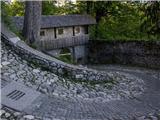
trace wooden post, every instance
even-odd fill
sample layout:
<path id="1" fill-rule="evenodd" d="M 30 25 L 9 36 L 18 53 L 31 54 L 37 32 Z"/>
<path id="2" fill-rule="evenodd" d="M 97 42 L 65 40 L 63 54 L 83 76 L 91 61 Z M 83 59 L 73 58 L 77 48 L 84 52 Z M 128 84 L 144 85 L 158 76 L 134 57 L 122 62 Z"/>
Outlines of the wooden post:
<path id="1" fill-rule="evenodd" d="M 54 34 L 55 40 L 57 38 L 56 29 L 55 27 L 54 29 Z"/>
<path id="2" fill-rule="evenodd" d="M 75 27 L 73 25 L 73 36 L 75 36 Z"/>

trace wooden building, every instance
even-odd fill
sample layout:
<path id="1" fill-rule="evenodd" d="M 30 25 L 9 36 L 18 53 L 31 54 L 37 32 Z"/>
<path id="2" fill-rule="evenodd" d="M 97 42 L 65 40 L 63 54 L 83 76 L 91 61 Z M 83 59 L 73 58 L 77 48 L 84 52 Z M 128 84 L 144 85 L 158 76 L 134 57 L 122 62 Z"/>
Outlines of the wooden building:
<path id="1" fill-rule="evenodd" d="M 75 46 L 83 45 L 87 44 L 89 39 L 88 30 L 88 26 L 91 25 L 96 24 L 96 21 L 91 16 L 87 15 L 62 15 L 60 16 L 42 16 L 41 21 L 41 29 L 39 35 L 40 33 L 40 39 L 38 42 L 39 47 L 45 50 L 50 50 L 63 48 Z M 24 17 L 13 17 L 13 21 L 14 21 L 18 29 L 22 30 L 23 26 Z"/>

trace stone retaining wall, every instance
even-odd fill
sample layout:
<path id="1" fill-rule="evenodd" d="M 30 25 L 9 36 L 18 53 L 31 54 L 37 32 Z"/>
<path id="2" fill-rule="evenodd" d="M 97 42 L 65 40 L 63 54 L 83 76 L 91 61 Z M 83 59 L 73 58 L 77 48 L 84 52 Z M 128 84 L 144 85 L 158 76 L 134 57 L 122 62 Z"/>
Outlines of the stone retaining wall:
<path id="1" fill-rule="evenodd" d="M 45 54 L 30 47 L 13 33 L 9 30 L 7 28 L 4 24 L 0 25 L 2 26 L 1 36 L 2 40 L 3 41 L 7 44 L 11 46 L 12 50 L 13 50 L 23 58 L 30 62 L 31 62 L 37 65 L 49 70 L 58 75 L 61 75 L 67 77 L 71 79 L 81 80 L 98 81 L 107 80 L 111 80 L 109 76 L 106 72 L 101 72 L 94 70 L 86 68 L 73 65 L 68 64 L 58 60 Z"/>
<path id="2" fill-rule="evenodd" d="M 89 59 L 90 63 L 103 64 L 114 64 L 112 63 L 120 64 L 124 64 L 135 65 L 144 67 L 160 69 L 160 41 L 90 41 L 89 46 Z"/>

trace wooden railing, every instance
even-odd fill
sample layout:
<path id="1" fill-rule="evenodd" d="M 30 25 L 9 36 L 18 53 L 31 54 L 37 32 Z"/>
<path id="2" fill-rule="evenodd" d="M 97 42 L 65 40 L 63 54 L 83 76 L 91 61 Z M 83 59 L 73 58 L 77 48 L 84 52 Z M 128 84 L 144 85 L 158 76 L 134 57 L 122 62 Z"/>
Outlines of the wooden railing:
<path id="1" fill-rule="evenodd" d="M 42 39 L 39 41 L 39 45 L 40 45 L 42 49 L 47 50 L 55 49 L 59 48 L 63 48 L 72 46 L 81 45 L 87 44 L 89 40 L 89 35 L 83 35 L 79 36 L 76 36 L 63 38 L 51 39 Z"/>

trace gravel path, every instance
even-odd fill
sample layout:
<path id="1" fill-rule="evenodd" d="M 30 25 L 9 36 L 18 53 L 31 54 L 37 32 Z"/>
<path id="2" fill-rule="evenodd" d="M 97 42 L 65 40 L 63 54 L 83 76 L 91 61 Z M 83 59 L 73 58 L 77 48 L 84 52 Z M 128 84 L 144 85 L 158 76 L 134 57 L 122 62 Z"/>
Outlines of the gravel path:
<path id="1" fill-rule="evenodd" d="M 23 60 L 2 43 L 2 50 L 1 48 L 2 57 L 1 74 L 3 79 L 14 80 L 22 83 L 40 92 L 44 93 L 40 98 L 36 100 L 33 104 L 37 104 L 36 108 L 31 105 L 22 111 L 23 117 L 17 118 L 22 120 L 25 119 L 41 119 L 45 120 L 66 119 L 70 120 L 74 119 L 91 120 L 102 120 L 100 119 L 109 120 L 159 120 L 160 118 L 160 75 L 160 71 L 142 69 L 138 68 L 134 68 L 117 66 L 91 66 L 95 68 L 95 69 L 108 71 L 114 78 L 118 82 L 109 86 L 101 84 L 97 84 L 93 86 L 83 83 L 76 83 L 60 77 L 54 74 L 47 71 L 41 69 L 36 66 L 30 65 L 24 60 Z M 2 110 L 4 109 L 2 107 L 1 114 L 2 119 L 10 119 L 10 117 L 7 117 L 6 113 L 10 113 Z M 12 112 L 11 113 L 12 119 L 14 118 Z"/>

